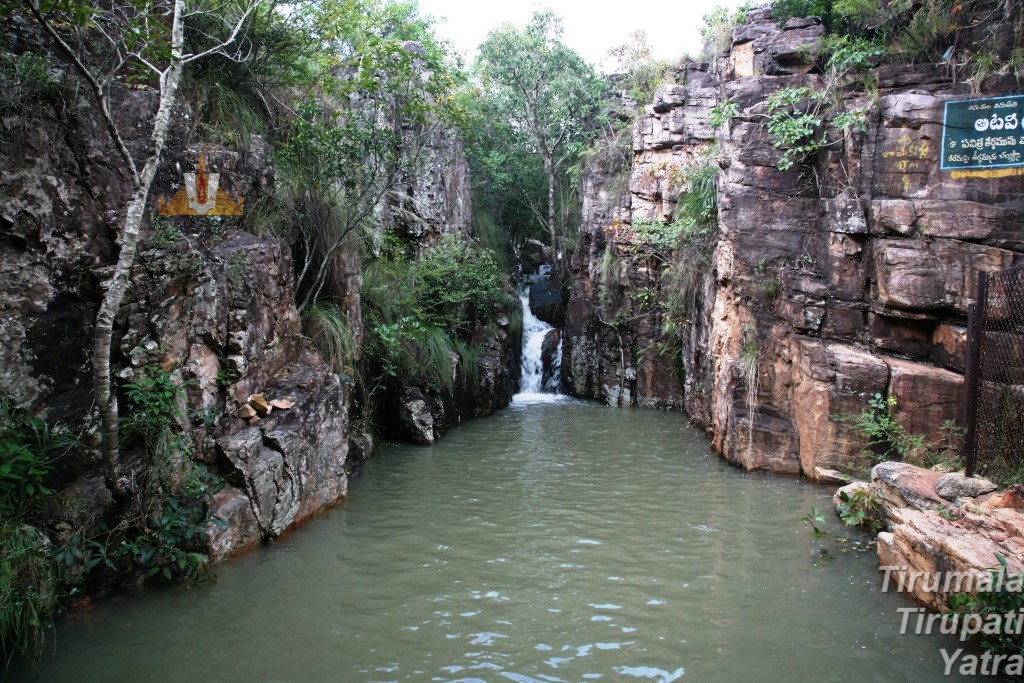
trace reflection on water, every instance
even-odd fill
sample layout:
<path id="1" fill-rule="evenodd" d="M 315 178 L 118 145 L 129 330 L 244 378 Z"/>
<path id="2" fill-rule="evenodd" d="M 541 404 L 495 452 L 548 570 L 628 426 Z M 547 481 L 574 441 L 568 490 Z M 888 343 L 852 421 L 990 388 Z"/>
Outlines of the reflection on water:
<path id="1" fill-rule="evenodd" d="M 811 506 L 828 507 L 829 490 L 792 479 L 745 474 L 718 461 L 698 432 L 684 428 L 679 414 L 618 410 L 576 402 L 533 404 L 521 401 L 492 418 L 466 423 L 433 448 L 394 446 L 366 465 L 364 475 L 353 482 L 348 503 L 267 548 L 219 567 L 216 584 L 156 591 L 105 604 L 59 632 L 56 655 L 43 663 L 44 681 L 643 681 L 935 681 L 942 675 L 941 647 L 956 649 L 955 641 L 898 634 L 902 596 L 882 593 L 874 553 L 841 553 L 832 539 L 816 546 L 798 520 Z M 821 548 L 829 549 L 834 559 L 822 559 Z"/>

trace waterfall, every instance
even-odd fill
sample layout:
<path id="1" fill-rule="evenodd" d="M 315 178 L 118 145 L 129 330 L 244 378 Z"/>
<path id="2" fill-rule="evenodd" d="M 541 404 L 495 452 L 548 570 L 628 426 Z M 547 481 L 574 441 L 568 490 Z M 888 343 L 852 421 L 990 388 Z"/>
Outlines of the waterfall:
<path id="1" fill-rule="evenodd" d="M 529 288 L 533 281 L 528 281 L 520 295 L 523 312 L 523 338 L 520 393 L 515 396 L 516 401 L 551 400 L 559 397 L 561 356 L 562 352 L 562 341 L 559 334 L 557 347 L 550 356 L 549 368 L 544 368 L 544 347 L 549 335 L 554 331 L 558 334 L 552 326 L 536 317 L 531 310 L 529 299 Z"/>

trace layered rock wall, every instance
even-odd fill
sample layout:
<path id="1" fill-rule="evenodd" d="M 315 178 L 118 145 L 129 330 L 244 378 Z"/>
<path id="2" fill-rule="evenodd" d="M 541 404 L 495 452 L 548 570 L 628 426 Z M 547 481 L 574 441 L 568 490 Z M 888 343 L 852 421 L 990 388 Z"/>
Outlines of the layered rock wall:
<path id="1" fill-rule="evenodd" d="M 959 417 L 966 317 L 979 271 L 1007 268 L 1024 258 L 1024 201 L 1022 177 L 958 178 L 938 168 L 945 101 L 1017 92 L 1014 80 L 997 76 L 973 85 L 948 64 L 882 65 L 838 90 L 845 110 L 868 109 L 865 129 L 827 130 L 829 144 L 813 157 L 783 172 L 777 168 L 781 155 L 766 128 L 766 97 L 784 87 L 822 87 L 817 53 L 824 30 L 816 19 L 793 20 L 780 29 L 765 10 L 753 10 L 710 74 L 691 66 L 682 85 L 664 86 L 639 121 L 629 192 L 611 197 L 606 177 L 595 173 L 585 179 L 584 229 L 574 262 L 576 280 L 570 305 L 564 366 L 571 368 L 571 390 L 612 403 L 677 407 L 684 403 L 694 421 L 707 427 L 721 456 L 742 467 L 824 478 L 823 470 L 863 466 L 864 435 L 833 416 L 860 412 L 875 393 L 896 399 L 895 415 L 908 431 L 936 440 L 945 420 Z M 638 354 L 638 348 L 665 337 L 657 315 L 637 315 L 636 293 L 652 286 L 667 295 L 651 264 L 634 259 L 618 279 L 618 290 L 603 296 L 596 284 L 604 250 L 621 232 L 622 224 L 673 218 L 675 195 L 662 169 L 687 168 L 696 149 L 717 143 L 718 240 L 706 281 L 698 288 L 682 350 L 683 380 L 680 386 L 673 363 Z M 997 43 L 1015 46 L 1024 34 L 1019 17 L 1003 16 L 1006 7 L 994 4 L 986 20 Z M 714 132 L 707 118 L 712 106 L 729 101 L 740 114 Z"/>
<path id="2" fill-rule="evenodd" d="M 128 414 L 124 385 L 155 370 L 166 372 L 185 391 L 176 417 L 188 443 L 189 457 L 229 482 L 217 495 L 213 512 L 228 525 L 210 527 L 209 552 L 219 559 L 278 535 L 345 497 L 348 482 L 351 385 L 342 381 L 303 333 L 296 302 L 292 247 L 275 226 L 264 226 L 267 237 L 247 232 L 238 216 L 157 216 L 157 203 L 184 190 L 184 173 L 194 172 L 202 156 L 224 192 L 250 209 L 275 185 L 269 145 L 256 136 L 240 152 L 201 138 L 195 113 L 184 103 L 178 108 L 153 189 L 130 287 L 116 320 L 113 359 L 123 417 Z M 0 104 L 0 400 L 81 430 L 84 444 L 96 446 L 96 414 L 93 404 L 91 357 L 93 327 L 104 286 L 117 255 L 115 241 L 131 186 L 118 169 L 118 156 L 91 100 L 75 90 L 73 72 L 51 59 L 50 75 L 58 85 L 55 91 Z M 427 243 L 443 234 L 469 231 L 468 166 L 452 132 L 437 127 L 423 132 L 399 201 L 383 205 L 380 222 L 409 240 Z M 449 413 L 453 425 L 465 414 L 488 413 L 506 405 L 513 389 L 509 370 L 518 342 L 501 330 L 485 343 L 478 381 Z M 158 99 L 153 89 L 113 87 L 110 107 L 132 153 L 143 156 Z M 113 499 L 89 461 L 59 462 L 49 483 L 95 509 L 79 515 L 94 522 L 123 503 Z M 359 254 L 342 258 L 339 299 L 353 323 L 357 346 L 361 339 Z M 143 496 L 149 456 L 126 439 L 124 490 Z M 37 51 L 41 38 L 17 16 L 2 23 L 4 45 L 15 51 Z M 268 416 L 238 417 L 253 394 L 278 403 Z"/>

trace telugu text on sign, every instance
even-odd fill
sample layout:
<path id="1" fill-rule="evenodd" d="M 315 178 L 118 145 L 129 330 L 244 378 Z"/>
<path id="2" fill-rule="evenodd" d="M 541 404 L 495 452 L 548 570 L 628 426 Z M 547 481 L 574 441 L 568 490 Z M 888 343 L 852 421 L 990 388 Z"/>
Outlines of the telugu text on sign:
<path id="1" fill-rule="evenodd" d="M 972 169 L 1006 169 L 1024 166 L 1024 95 L 1004 97 L 946 102 L 944 112 L 941 169 L 952 171 Z"/>

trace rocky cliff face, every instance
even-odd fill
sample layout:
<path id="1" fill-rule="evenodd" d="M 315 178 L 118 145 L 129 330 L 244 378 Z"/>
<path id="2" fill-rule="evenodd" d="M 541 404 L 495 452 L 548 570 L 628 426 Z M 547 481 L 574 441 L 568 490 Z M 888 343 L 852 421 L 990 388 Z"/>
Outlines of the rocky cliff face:
<path id="1" fill-rule="evenodd" d="M 148 223 L 127 298 L 117 318 L 116 365 L 121 382 L 130 382 L 152 367 L 167 371 L 188 395 L 181 412 L 193 459 L 237 482 L 218 494 L 218 515 L 230 522 L 226 534 L 215 528 L 210 549 L 219 557 L 274 536 L 340 499 L 346 492 L 347 414 L 341 384 L 302 333 L 295 306 L 290 251 L 278 238 L 263 238 L 241 231 L 239 217 L 157 217 Z M 47 411 L 49 419 L 82 422 L 91 429 L 91 331 L 104 278 L 114 258 L 113 237 L 128 188 L 116 171 L 114 151 L 85 101 L 69 107 L 38 112 L 38 117 L 4 117 L 0 159 L 5 194 L 0 199 L 4 294 L 3 371 L 0 393 L 19 405 Z M 236 197 L 252 197 L 273 182 L 265 145 L 256 139 L 245 154 L 202 145 L 210 172 L 219 174 L 220 187 Z M 182 173 L 196 168 L 200 148 L 190 141 L 194 116 L 182 106 L 152 195 L 170 197 L 182 187 Z M 146 130 L 133 124 L 150 120 L 156 104 L 152 91 L 119 90 L 113 109 L 123 130 Z M 274 413 L 256 425 L 232 416 L 254 393 L 290 401 L 295 407 Z M 67 463 L 63 477 L 72 477 L 77 466 Z"/>
<path id="2" fill-rule="evenodd" d="M 219 559 L 273 537 L 342 499 L 347 492 L 350 392 L 303 333 L 296 308 L 291 247 L 283 238 L 246 233 L 240 217 L 156 217 L 157 197 L 169 198 L 183 188 L 183 173 L 194 171 L 202 153 L 210 172 L 219 174 L 220 188 L 251 205 L 275 183 L 268 145 L 256 137 L 242 153 L 200 140 L 193 111 L 180 106 L 156 182 L 129 293 L 117 318 L 114 366 L 122 385 L 157 367 L 185 389 L 180 421 L 193 459 L 230 482 L 217 494 L 213 512 L 228 525 L 210 528 L 209 552 Z M 87 444 L 94 440 L 91 364 L 92 332 L 103 284 L 116 257 L 115 235 L 130 188 L 117 171 L 116 154 L 89 101 L 68 91 L 0 111 L 0 399 L 81 428 Z M 445 233 L 469 231 L 468 167 L 451 133 L 438 129 L 421 146 L 401 204 L 385 206 L 380 219 L 412 239 L 428 240 Z M 464 402 L 488 413 L 506 405 L 513 387 L 507 379 L 516 342 L 506 338 L 487 343 L 478 383 Z M 140 148 L 157 105 L 154 92 L 144 89 L 115 89 L 111 108 L 132 149 Z M 81 502 L 98 508 L 80 516 L 95 521 L 115 503 L 87 462 L 61 463 L 55 480 Z M 348 258 L 344 305 L 358 324 L 360 278 L 357 258 Z M 254 393 L 278 404 L 278 409 L 252 418 L 240 412 Z M 142 453 L 126 454 L 129 490 L 145 466 Z M 5 26 L 10 46 L 26 39 L 17 25 Z"/>
<path id="3" fill-rule="evenodd" d="M 779 29 L 764 10 L 755 10 L 734 34 L 731 49 L 719 57 L 714 76 L 692 66 L 682 85 L 664 86 L 639 122 L 629 193 L 611 196 L 606 176 L 590 174 L 585 181 L 584 234 L 574 258 L 575 279 L 567 333 L 565 367 L 571 368 L 572 390 L 616 404 L 686 406 L 693 420 L 708 427 L 715 450 L 739 466 L 825 479 L 825 471 L 859 463 L 865 438 L 851 426 L 830 416 L 860 412 L 874 393 L 896 399 L 895 415 L 908 431 L 936 439 L 944 420 L 957 418 L 962 382 L 966 314 L 978 272 L 1009 267 L 1024 258 L 1022 178 L 956 178 L 938 169 L 944 101 L 971 98 L 972 85 L 957 80 L 948 65 L 884 65 L 873 70 L 877 94 L 855 79 L 841 91 L 844 108 L 869 107 L 866 131 L 829 131 L 830 144 L 814 158 L 783 172 L 776 167 L 780 157 L 765 126 L 765 98 L 784 87 L 821 84 L 814 59 L 823 31 L 817 20 L 793 20 Z M 631 248 L 619 238 L 621 223 L 673 217 L 672 167 L 685 168 L 699 147 L 717 142 L 718 238 L 707 281 L 690 289 L 697 297 L 681 354 L 685 373 L 681 387 L 672 363 L 636 351 L 664 337 L 657 313 L 639 315 L 635 301 L 645 288 L 668 294 L 654 264 L 633 258 L 605 299 L 596 283 L 606 244 L 618 252 Z M 1020 44 L 1021 21 L 997 8 L 990 18 L 998 41 Z M 725 101 L 735 104 L 740 115 L 714 132 L 707 119 L 712 106 Z M 1012 81 L 996 77 L 979 85 L 990 97 L 1017 91 Z"/>

